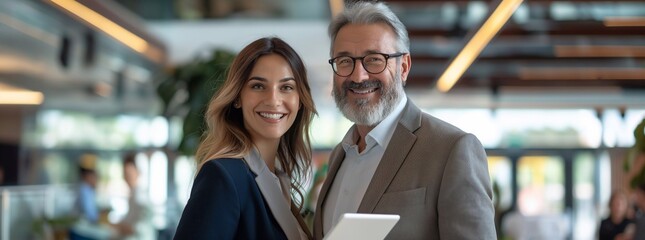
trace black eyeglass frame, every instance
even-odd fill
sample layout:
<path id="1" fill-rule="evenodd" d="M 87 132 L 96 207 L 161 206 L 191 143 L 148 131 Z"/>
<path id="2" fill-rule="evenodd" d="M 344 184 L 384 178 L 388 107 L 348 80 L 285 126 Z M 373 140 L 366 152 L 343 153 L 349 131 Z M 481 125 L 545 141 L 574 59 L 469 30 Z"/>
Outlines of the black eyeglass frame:
<path id="1" fill-rule="evenodd" d="M 335 74 L 341 77 L 347 77 L 351 75 L 355 69 L 356 61 L 356 60 L 360 60 L 362 65 L 363 69 L 369 73 L 373 74 L 377 74 L 381 73 L 386 69 L 387 69 L 388 60 L 391 58 L 395 58 L 400 57 L 406 54 L 408 54 L 404 52 L 401 52 L 397 53 L 390 54 L 382 53 L 370 53 L 361 57 L 341 56 L 335 57 L 328 60 L 328 62 L 331 66 Z M 364 62 L 363 64 L 363 60 L 366 56 L 373 55 L 373 54 L 377 54 L 382 55 L 385 59 L 385 64 L 382 70 L 378 72 L 371 72 L 366 68 Z M 339 58 L 342 58 L 345 57 L 352 59 L 353 64 L 352 65 L 352 71 L 348 74 L 344 76 L 339 74 L 334 66 L 334 61 Z"/>

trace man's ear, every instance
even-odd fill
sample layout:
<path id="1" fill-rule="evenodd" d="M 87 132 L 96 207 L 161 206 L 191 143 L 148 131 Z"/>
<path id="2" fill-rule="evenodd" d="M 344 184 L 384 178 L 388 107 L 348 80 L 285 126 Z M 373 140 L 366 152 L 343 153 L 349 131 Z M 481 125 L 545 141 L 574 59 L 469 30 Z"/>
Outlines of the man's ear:
<path id="1" fill-rule="evenodd" d="M 403 83 L 403 86 L 405 86 L 407 79 L 407 77 L 411 68 L 411 58 L 410 53 L 406 54 L 401 57 L 401 79 Z"/>

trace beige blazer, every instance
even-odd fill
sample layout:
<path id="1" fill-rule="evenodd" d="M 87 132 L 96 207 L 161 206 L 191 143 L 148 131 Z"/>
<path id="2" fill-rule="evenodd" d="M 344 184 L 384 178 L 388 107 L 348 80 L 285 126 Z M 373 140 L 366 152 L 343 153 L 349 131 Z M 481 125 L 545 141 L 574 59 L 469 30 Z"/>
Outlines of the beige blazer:
<path id="1" fill-rule="evenodd" d="M 366 191 L 358 210 L 359 213 L 399 214 L 401 218 L 386 239 L 496 239 L 491 185 L 489 178 L 486 154 L 481 144 L 474 135 L 466 133 L 455 127 L 423 112 L 408 99 L 406 106 L 383 156 Z M 323 208 L 326 197 L 345 156 L 342 146 L 337 145 L 331 153 L 329 173 L 321 189 L 316 206 L 314 222 L 314 239 L 323 239 Z M 349 131 L 355 131 L 353 126 Z"/>

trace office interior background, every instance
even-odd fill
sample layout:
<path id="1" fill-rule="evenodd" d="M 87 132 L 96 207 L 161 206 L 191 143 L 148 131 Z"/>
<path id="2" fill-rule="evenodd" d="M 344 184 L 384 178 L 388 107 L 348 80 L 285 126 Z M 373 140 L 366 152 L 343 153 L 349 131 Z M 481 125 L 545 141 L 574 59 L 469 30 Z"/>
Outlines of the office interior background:
<path id="1" fill-rule="evenodd" d="M 43 238 L 36 223 L 64 217 L 70 213 L 75 197 L 75 185 L 78 181 L 77 164 L 83 154 L 94 154 L 97 158 L 99 206 L 109 210 L 108 221 L 117 222 L 127 211 L 127 187 L 122 179 L 121 155 L 134 150 L 142 173 L 141 179 L 154 206 L 154 223 L 161 239 L 170 239 L 188 197 L 195 172 L 195 163 L 190 151 L 199 139 L 200 109 L 219 78 L 217 70 L 225 67 L 227 59 L 256 38 L 276 35 L 291 43 L 305 61 L 318 113 L 312 128 L 315 171 L 323 167 L 329 150 L 340 140 L 351 125 L 336 108 L 331 96 L 332 70 L 328 63 L 330 42 L 327 35 L 327 24 L 339 1 L 297 0 L 0 0 L 0 197 L 0 240 Z M 634 157 L 631 150 L 636 142 L 634 130 L 645 119 L 645 1 L 626 0 L 612 1 L 590 0 L 524 0 L 452 87 L 440 88 L 437 80 L 500 3 L 505 1 L 471 0 L 387 0 L 408 29 L 411 42 L 412 69 L 406 87 L 407 95 L 425 111 L 477 136 L 486 148 L 497 214 L 501 217 L 518 211 L 536 224 L 520 231 L 543 230 L 558 233 L 561 239 L 595 239 L 600 219 L 607 216 L 609 195 L 616 189 L 630 190 L 624 163 Z"/>

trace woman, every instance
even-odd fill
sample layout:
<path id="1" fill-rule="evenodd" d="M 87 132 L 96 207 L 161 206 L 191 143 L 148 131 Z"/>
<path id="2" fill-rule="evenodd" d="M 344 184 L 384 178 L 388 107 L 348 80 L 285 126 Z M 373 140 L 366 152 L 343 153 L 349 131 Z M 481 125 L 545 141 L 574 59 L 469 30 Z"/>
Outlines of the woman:
<path id="1" fill-rule="evenodd" d="M 123 160 L 123 177 L 130 190 L 130 195 L 128 199 L 128 211 L 124 218 L 118 223 L 114 225 L 119 235 L 120 239 L 124 240 L 139 239 L 143 240 L 150 239 L 156 239 L 156 230 L 153 224 L 153 210 L 150 205 L 150 202 L 139 185 L 139 177 L 140 173 L 136 163 L 136 154 L 133 152 L 129 152 L 124 155 Z"/>
<path id="2" fill-rule="evenodd" d="M 194 181 L 192 191 L 177 228 L 175 239 L 309 239 L 310 234 L 299 214 L 303 202 L 294 200 L 303 198 L 298 180 L 302 180 L 309 168 L 311 157 L 309 134 L 309 125 L 316 112 L 308 84 L 304 64 L 296 52 L 286 43 L 278 38 L 263 38 L 253 42 L 244 48 L 234 60 L 229 70 L 226 80 L 210 102 L 205 116 L 207 125 L 205 135 L 197 150 L 198 173 Z M 298 197 L 292 195 L 294 189 Z"/>

